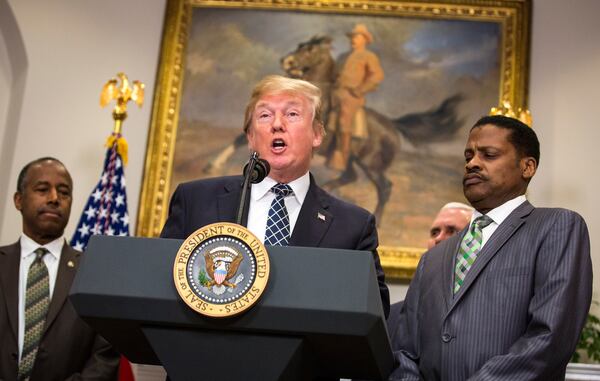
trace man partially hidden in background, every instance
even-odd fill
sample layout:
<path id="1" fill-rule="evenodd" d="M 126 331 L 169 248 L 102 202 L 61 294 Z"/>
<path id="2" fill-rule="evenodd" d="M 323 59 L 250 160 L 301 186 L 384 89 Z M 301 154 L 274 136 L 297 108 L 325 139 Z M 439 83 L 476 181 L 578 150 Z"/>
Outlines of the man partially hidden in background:
<path id="1" fill-rule="evenodd" d="M 463 230 L 469 223 L 474 209 L 468 205 L 458 202 L 451 202 L 444 205 L 440 210 L 433 221 L 430 230 L 430 237 L 427 244 L 429 249 Z M 392 346 L 399 342 L 399 332 L 396 328 L 398 324 L 403 301 L 392 303 L 390 309 L 390 314 L 387 320 L 387 324 L 390 329 L 388 331 Z"/>
<path id="2" fill-rule="evenodd" d="M 80 319 L 67 297 L 82 254 L 68 246 L 62 235 L 69 218 L 72 200 L 72 179 L 64 165 L 56 159 L 47 157 L 30 162 L 20 172 L 14 197 L 15 207 L 21 212 L 23 232 L 19 240 L 12 245 L 0 247 L 0 380 L 11 381 L 20 380 L 116 380 L 119 361 L 119 356 L 105 340 Z"/>
<path id="3" fill-rule="evenodd" d="M 389 379 L 400 380 L 564 380 L 567 363 L 574 351 L 591 303 L 592 281 L 589 235 L 584 219 L 575 212 L 557 208 L 535 208 L 526 199 L 527 186 L 536 172 L 539 161 L 539 142 L 533 130 L 518 120 L 501 116 L 490 116 L 480 119 L 471 129 L 464 153 L 466 162 L 463 183 L 464 194 L 475 210 L 468 229 L 440 243 L 422 256 L 401 311 L 395 334 L 400 339 L 393 349 L 398 366 Z"/>
<path id="4" fill-rule="evenodd" d="M 474 209 L 468 205 L 458 202 L 451 202 L 444 205 L 440 210 L 432 223 L 430 230 L 430 237 L 427 245 L 429 249 L 464 229 L 469 224 Z"/>

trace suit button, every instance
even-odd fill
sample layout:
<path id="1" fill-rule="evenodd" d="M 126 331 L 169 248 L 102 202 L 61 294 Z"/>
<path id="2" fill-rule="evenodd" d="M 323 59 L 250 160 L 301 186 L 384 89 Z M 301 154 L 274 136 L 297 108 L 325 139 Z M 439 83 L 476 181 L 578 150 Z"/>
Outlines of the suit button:
<path id="1" fill-rule="evenodd" d="M 11 353 L 12 358 L 16 360 L 18 359 L 18 354 L 16 352 L 12 352 L 14 353 Z"/>
<path id="2" fill-rule="evenodd" d="M 448 343 L 449 342 L 452 340 L 452 336 L 450 334 L 446 333 L 444 333 L 441 338 L 444 343 Z"/>

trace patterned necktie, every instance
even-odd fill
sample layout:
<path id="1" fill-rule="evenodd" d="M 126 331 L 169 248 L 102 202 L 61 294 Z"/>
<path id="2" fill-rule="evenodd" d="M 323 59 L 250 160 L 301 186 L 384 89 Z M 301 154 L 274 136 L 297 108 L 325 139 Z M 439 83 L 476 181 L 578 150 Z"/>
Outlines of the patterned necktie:
<path id="1" fill-rule="evenodd" d="M 454 282 L 454 292 L 456 295 L 463 283 L 466 275 L 475 261 L 482 245 L 482 229 L 494 221 L 490 217 L 483 215 L 474 220 L 470 228 L 466 233 L 462 240 L 456 260 Z"/>
<path id="2" fill-rule="evenodd" d="M 290 228 L 288 212 L 285 205 L 284 198 L 293 193 L 292 189 L 286 184 L 278 183 L 271 188 L 271 190 L 276 196 L 272 202 L 269 211 L 265 234 L 265 244 L 273 246 L 277 245 L 286 246 L 288 243 L 290 235 Z"/>
<path id="3" fill-rule="evenodd" d="M 29 380 L 38 350 L 38 346 L 44 327 L 49 304 L 49 279 L 48 270 L 43 260 L 44 255 L 49 251 L 41 247 L 35 250 L 36 257 L 28 270 L 25 303 L 25 330 L 23 347 L 18 372 L 18 380 Z"/>

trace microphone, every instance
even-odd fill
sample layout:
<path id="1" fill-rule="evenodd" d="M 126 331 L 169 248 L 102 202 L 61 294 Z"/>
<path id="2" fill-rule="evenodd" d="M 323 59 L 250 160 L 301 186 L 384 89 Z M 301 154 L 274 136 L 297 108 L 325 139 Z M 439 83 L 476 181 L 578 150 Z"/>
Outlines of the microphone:
<path id="1" fill-rule="evenodd" d="M 270 165 L 266 160 L 258 158 L 258 154 L 254 151 L 253 155 L 256 154 L 256 157 L 254 161 L 254 164 L 249 175 L 247 174 L 253 160 L 254 156 L 252 156 L 250 160 L 246 163 L 243 169 L 244 176 L 249 176 L 250 182 L 254 184 L 259 183 L 267 176 L 270 171 Z"/>
<path id="2" fill-rule="evenodd" d="M 250 187 L 250 183 L 259 183 L 267 176 L 270 170 L 270 164 L 265 160 L 259 158 L 258 152 L 252 152 L 249 160 L 245 165 L 243 169 L 244 178 L 238 211 L 236 223 L 241 226 L 246 202 L 246 195 L 247 191 Z"/>

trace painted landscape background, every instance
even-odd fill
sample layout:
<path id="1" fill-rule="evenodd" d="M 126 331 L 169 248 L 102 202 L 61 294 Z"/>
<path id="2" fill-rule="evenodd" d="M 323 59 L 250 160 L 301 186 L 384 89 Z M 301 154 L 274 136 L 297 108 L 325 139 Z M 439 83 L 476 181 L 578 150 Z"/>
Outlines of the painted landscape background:
<path id="1" fill-rule="evenodd" d="M 429 225 L 440 207 L 448 201 L 464 201 L 461 183 L 464 159 L 462 154 L 468 130 L 473 123 L 498 103 L 500 59 L 500 25 L 492 22 L 450 21 L 379 16 L 336 15 L 315 13 L 195 8 L 186 55 L 185 72 L 171 186 L 173 191 L 178 183 L 194 179 L 229 174 L 239 174 L 248 157 L 248 148 L 238 149 L 219 170 L 206 170 L 209 163 L 242 132 L 243 114 L 252 86 L 267 74 L 285 74 L 280 65 L 280 59 L 316 35 L 332 37 L 331 53 L 335 59 L 350 49 L 347 33 L 358 23 L 365 24 L 375 39 L 369 47 L 380 59 L 386 77 L 379 88 L 367 96 L 367 107 L 392 120 L 414 113 L 433 113 L 444 100 L 458 94 L 463 98 L 455 110 L 460 126 L 452 135 L 439 139 L 444 131 L 428 130 L 429 136 L 417 140 L 398 132 L 402 144 L 386 174 L 392 183 L 392 193 L 379 224 L 380 244 L 386 246 L 425 247 Z M 334 191 L 336 195 L 373 211 L 377 200 L 375 187 L 359 169 L 359 179 Z M 339 176 L 338 172 L 325 167 L 323 157 L 315 155 L 311 170 L 320 184 Z"/>

